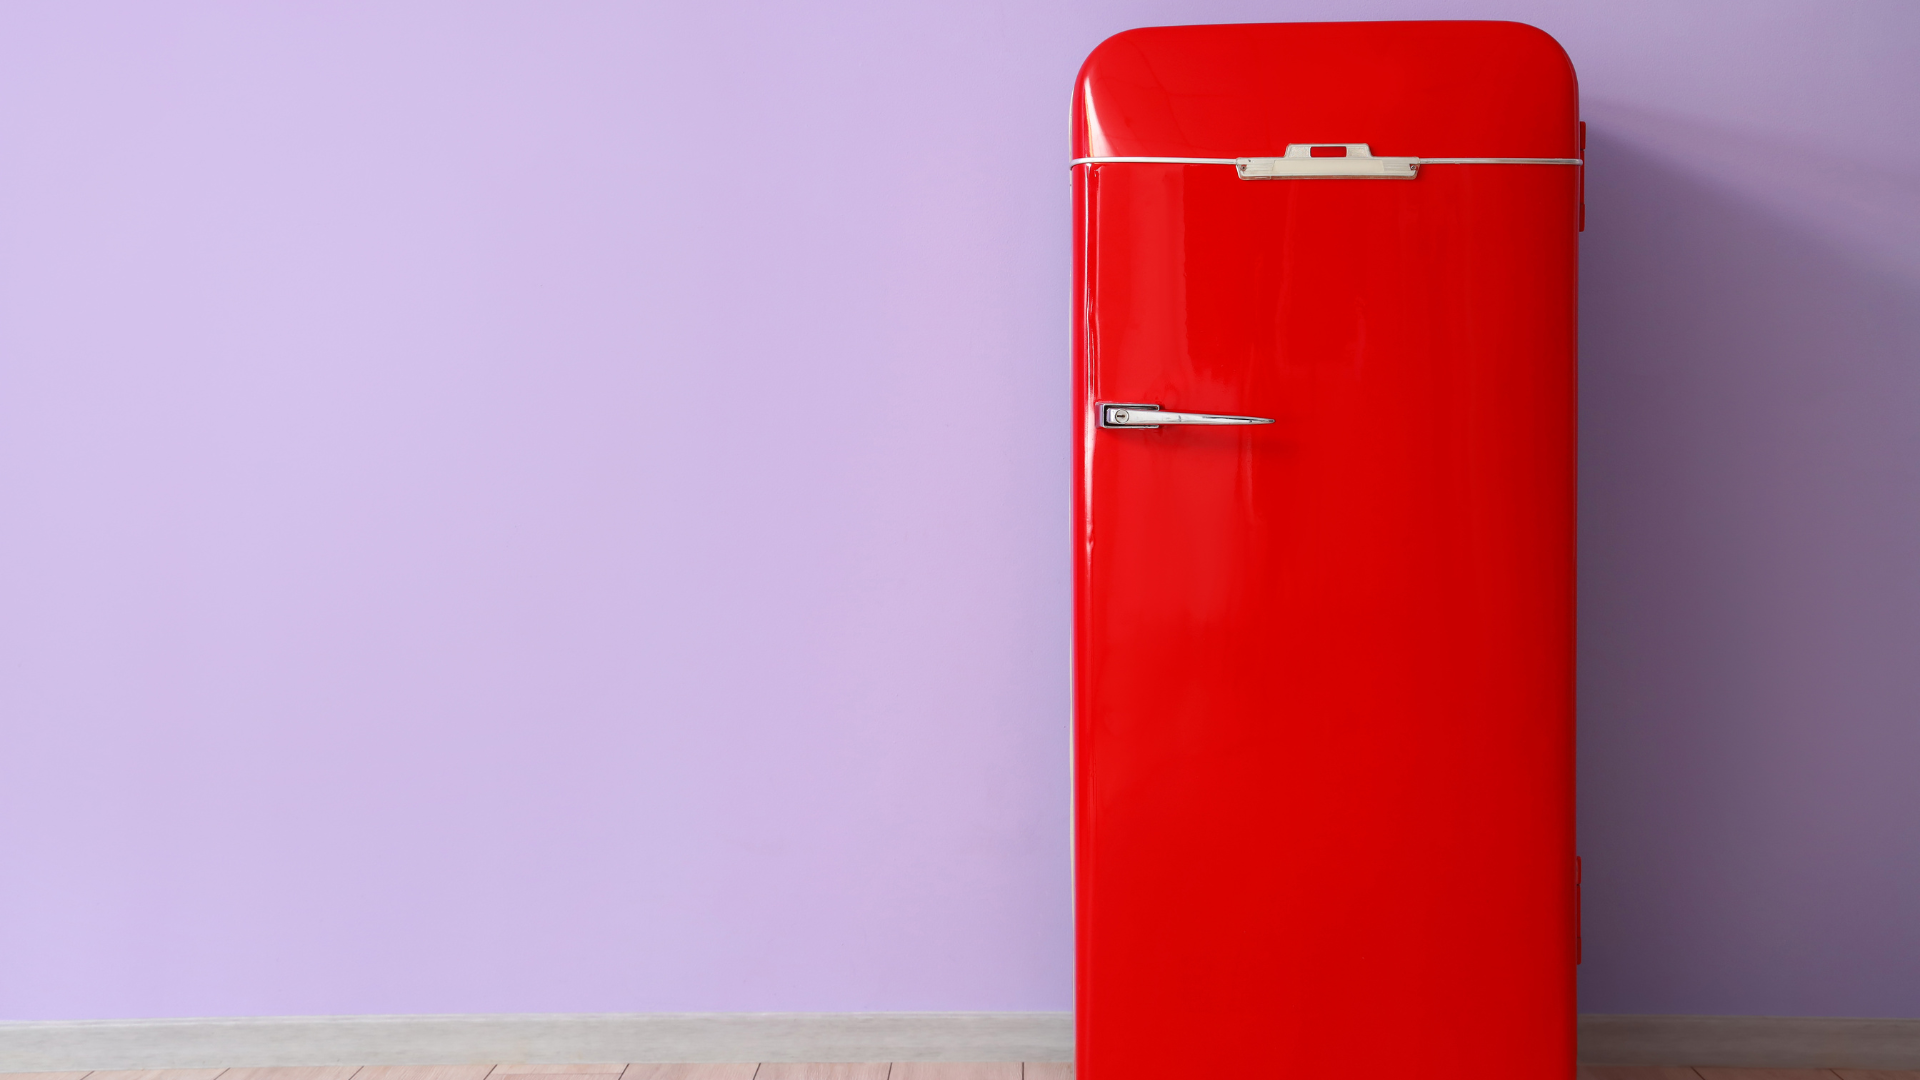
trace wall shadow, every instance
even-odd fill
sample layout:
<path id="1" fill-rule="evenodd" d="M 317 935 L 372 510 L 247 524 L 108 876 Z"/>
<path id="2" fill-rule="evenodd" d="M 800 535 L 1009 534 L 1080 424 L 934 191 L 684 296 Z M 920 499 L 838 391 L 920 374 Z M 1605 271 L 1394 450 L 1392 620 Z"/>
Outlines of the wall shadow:
<path id="1" fill-rule="evenodd" d="M 1920 1016 L 1920 463 L 1920 285 L 1807 225 L 1784 220 L 1689 168 L 1595 122 L 1589 143 L 1588 230 L 1583 239 L 1580 844 L 1585 861 L 1582 1012 Z"/>

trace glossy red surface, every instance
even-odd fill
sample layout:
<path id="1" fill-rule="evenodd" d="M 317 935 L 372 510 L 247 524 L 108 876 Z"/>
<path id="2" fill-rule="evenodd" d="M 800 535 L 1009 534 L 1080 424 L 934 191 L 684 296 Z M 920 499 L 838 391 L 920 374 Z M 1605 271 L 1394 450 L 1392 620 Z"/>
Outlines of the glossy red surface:
<path id="1" fill-rule="evenodd" d="M 1575 921 L 1571 739 L 1577 167 L 1434 164 L 1413 180 L 1240 180 L 1230 165 L 1108 164 L 1076 167 L 1076 802 L 1079 1070 L 1082 1080 L 1208 1075 L 1536 1080 L 1573 1074 Z M 1087 60 L 1076 95 L 1074 155 L 1279 156 L 1289 142 L 1368 142 L 1376 155 L 1575 157 L 1578 105 L 1571 67 L 1540 31 L 1501 22 L 1172 27 L 1118 35 Z M 1096 400 L 1276 418 L 1269 427 L 1103 430 L 1093 419 Z"/>

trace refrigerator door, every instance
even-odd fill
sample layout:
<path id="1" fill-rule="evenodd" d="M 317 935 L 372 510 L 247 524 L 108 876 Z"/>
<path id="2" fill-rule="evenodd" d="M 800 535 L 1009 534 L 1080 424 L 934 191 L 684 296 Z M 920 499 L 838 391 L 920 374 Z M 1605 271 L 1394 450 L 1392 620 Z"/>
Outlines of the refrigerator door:
<path id="1" fill-rule="evenodd" d="M 1577 88 L 1567 56 L 1544 32 L 1506 22 L 1182 26 L 1132 31 L 1104 42 L 1085 63 L 1076 89 L 1072 172 L 1076 206 L 1075 733 L 1078 1063 L 1080 1080 L 1221 1076 L 1539 1080 L 1573 1075 L 1576 942 L 1572 714 L 1576 264 L 1579 199 Z M 1152 410 L 1243 421 L 1153 424 Z"/>

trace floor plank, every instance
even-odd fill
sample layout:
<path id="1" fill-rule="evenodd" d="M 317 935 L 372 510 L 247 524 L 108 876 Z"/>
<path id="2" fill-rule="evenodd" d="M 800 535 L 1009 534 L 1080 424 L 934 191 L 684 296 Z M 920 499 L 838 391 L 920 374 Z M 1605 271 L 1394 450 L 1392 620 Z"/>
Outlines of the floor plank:
<path id="1" fill-rule="evenodd" d="M 628 1066 L 621 1080 L 754 1080 L 756 1071 L 760 1066 L 755 1063 L 654 1064 L 636 1063 Z"/>
<path id="2" fill-rule="evenodd" d="M 86 1074 L 91 1078 L 101 1078 L 101 1080 L 212 1080 L 228 1070 L 221 1068 L 209 1069 L 163 1069 L 96 1071 Z"/>
<path id="3" fill-rule="evenodd" d="M 88 1070 L 67 1072 L 38 1072 L 0 1073 L 0 1080 L 80 1080 L 88 1075 Z"/>
<path id="4" fill-rule="evenodd" d="M 946 1063 L 909 1062 L 892 1064 L 888 1080 L 1022 1080 L 1022 1067 L 1020 1063 Z"/>
<path id="5" fill-rule="evenodd" d="M 1700 1066 L 1694 1069 L 1705 1080 L 1837 1080 L 1833 1071 L 1825 1069 L 1772 1069 L 1717 1067 Z"/>
<path id="6" fill-rule="evenodd" d="M 1070 1063 L 1059 1063 L 1055 1062 L 1041 1063 L 1028 1062 L 1023 1065 L 1024 1080 L 1074 1080 L 1074 1066 Z"/>
<path id="7" fill-rule="evenodd" d="M 1578 1080 L 1699 1080 L 1698 1074 L 1691 1068 L 1683 1067 L 1635 1066 L 1605 1066 L 1581 1065 L 1578 1069 Z"/>
<path id="8" fill-rule="evenodd" d="M 370 1065 L 353 1074 L 353 1080 L 486 1080 L 486 1074 L 493 1071 L 492 1065 Z"/>
<path id="9" fill-rule="evenodd" d="M 353 1080 L 484 1080 L 492 1070 L 493 1065 L 476 1065 L 371 1066 L 363 1068 L 355 1074 Z"/>
<path id="10" fill-rule="evenodd" d="M 491 1075 L 496 1077 L 532 1075 L 550 1076 L 567 1075 L 597 1075 L 622 1074 L 627 1067 L 626 1063 L 593 1063 L 589 1064 L 571 1063 L 550 1064 L 532 1063 L 513 1063 L 496 1065 Z"/>
<path id="11" fill-rule="evenodd" d="M 1875 1070 L 1837 1069 L 1834 1072 L 1843 1080 L 1920 1080 L 1920 1071 L 1910 1070 Z"/>
<path id="12" fill-rule="evenodd" d="M 310 1067 L 268 1067 L 234 1068 L 226 1070 L 220 1074 L 220 1080 L 349 1080 L 359 1070 L 361 1066 L 314 1066 Z"/>
<path id="13" fill-rule="evenodd" d="M 885 1063 L 763 1063 L 753 1080 L 888 1080 L 889 1065 Z"/>

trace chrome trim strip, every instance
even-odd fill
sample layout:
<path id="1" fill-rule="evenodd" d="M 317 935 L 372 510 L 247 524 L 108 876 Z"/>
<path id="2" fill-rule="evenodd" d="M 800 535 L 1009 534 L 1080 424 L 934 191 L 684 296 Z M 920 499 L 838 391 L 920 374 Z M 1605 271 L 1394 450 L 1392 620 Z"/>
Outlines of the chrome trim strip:
<path id="1" fill-rule="evenodd" d="M 1549 165 L 1584 165 L 1583 159 L 1573 158 L 1560 159 L 1556 158 L 1423 158 L 1419 159 L 1421 165 L 1435 164 L 1526 164 Z"/>
<path id="2" fill-rule="evenodd" d="M 1236 165 L 1239 159 L 1225 159 L 1162 157 L 1088 157 L 1070 160 L 1069 168 L 1085 164 L 1134 163 L 1209 164 Z M 1432 164 L 1528 164 L 1551 165 L 1584 165 L 1582 158 L 1420 158 L 1416 161 L 1421 165 Z"/>
<path id="3" fill-rule="evenodd" d="M 1167 163 L 1190 164 L 1216 164 L 1233 165 L 1237 163 L 1237 159 L 1186 158 L 1170 157 L 1088 157 L 1072 160 L 1069 164 L 1069 168 L 1084 164 L 1117 163 Z"/>

